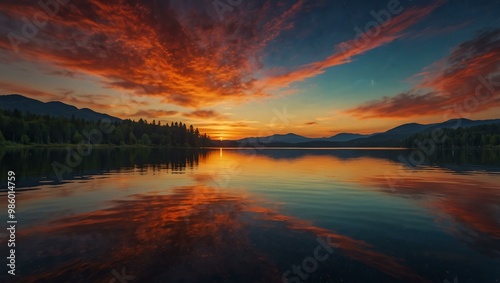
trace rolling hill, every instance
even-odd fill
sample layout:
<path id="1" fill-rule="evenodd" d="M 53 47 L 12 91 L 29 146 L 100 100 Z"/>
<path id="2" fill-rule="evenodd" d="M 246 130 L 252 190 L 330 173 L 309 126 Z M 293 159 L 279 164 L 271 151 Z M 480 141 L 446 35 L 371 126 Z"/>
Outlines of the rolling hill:
<path id="1" fill-rule="evenodd" d="M 254 145 L 258 144 L 268 146 L 275 146 L 314 147 L 336 147 L 343 146 L 350 147 L 354 146 L 358 147 L 369 146 L 401 146 L 401 142 L 419 133 L 426 134 L 438 129 L 445 129 L 468 128 L 476 126 L 495 124 L 500 123 L 500 119 L 484 120 L 452 119 L 441 123 L 427 124 L 410 123 L 398 126 L 382 133 L 377 133 L 369 135 L 365 135 L 346 133 L 338 134 L 329 138 L 309 138 L 291 133 L 284 135 L 275 135 L 259 138 L 255 137 L 242 139 L 237 141 L 233 141 L 233 146 L 240 145 Z"/>
<path id="2" fill-rule="evenodd" d="M 106 118 L 115 121 L 121 121 L 121 119 L 105 114 L 96 112 L 87 108 L 78 109 L 77 107 L 60 102 L 44 102 L 16 94 L 12 94 L 8 95 L 0 95 L 0 109 L 5 110 L 12 110 L 16 109 L 24 113 L 30 112 L 29 113 L 41 115 L 48 115 L 56 117 L 72 118 L 73 117 L 90 121 L 98 121 Z"/>

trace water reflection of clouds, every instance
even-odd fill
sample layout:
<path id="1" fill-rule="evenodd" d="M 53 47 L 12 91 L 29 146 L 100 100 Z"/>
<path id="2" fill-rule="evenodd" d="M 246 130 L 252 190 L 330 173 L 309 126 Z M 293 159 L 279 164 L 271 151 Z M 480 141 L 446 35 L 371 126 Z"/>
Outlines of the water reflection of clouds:
<path id="1" fill-rule="evenodd" d="M 280 170 L 274 170 L 279 179 L 299 180 L 307 178 L 319 182 L 343 182 L 359 184 L 362 190 L 376 190 L 388 194 L 412 198 L 427 208 L 436 219 L 443 215 L 447 215 L 460 225 L 447 225 L 441 227 L 484 254 L 495 256 L 500 255 L 500 214 L 498 205 L 500 201 L 500 176 L 496 173 L 500 167 L 486 164 L 467 165 L 461 166 L 444 163 L 410 168 L 397 161 L 397 156 L 402 152 L 397 150 L 379 151 L 353 150 L 300 150 L 296 151 L 280 150 L 261 150 L 257 156 L 259 170 L 266 171 L 276 169 L 276 163 L 286 162 L 286 174 Z M 388 182 L 387 177 L 391 178 L 393 182 Z M 454 157 L 464 155 L 455 153 Z"/>
<path id="2" fill-rule="evenodd" d="M 31 276 L 21 277 L 24 282 L 72 282 L 84 279 L 89 282 L 109 282 L 110 270 L 126 266 L 129 274 L 136 276 L 137 283 L 153 278 L 164 281 L 203 282 L 213 280 L 220 282 L 281 282 L 281 274 L 285 268 L 273 261 L 270 253 L 288 254 L 284 246 L 255 246 L 250 232 L 260 228 L 265 238 L 283 234 L 283 244 L 297 237 L 303 237 L 304 233 L 317 237 L 328 238 L 339 247 L 341 254 L 374 268 L 389 276 L 410 282 L 426 282 L 400 260 L 376 251 L 368 244 L 317 226 L 305 221 L 282 214 L 243 194 L 232 194 L 211 189 L 212 194 L 204 194 L 194 197 L 200 187 L 196 185 L 176 187 L 170 195 L 149 194 L 135 195 L 133 199 L 117 201 L 113 207 L 58 219 L 47 225 L 35 227 L 24 231 L 20 236 L 24 244 L 20 253 L 30 252 L 31 258 L 24 257 L 20 259 L 20 266 L 30 267 Z M 188 214 L 191 222 L 186 225 L 184 218 Z"/>
<path id="3" fill-rule="evenodd" d="M 143 172 L 159 172 L 152 175 L 143 175 L 129 171 L 124 174 L 114 173 L 105 177 L 70 183 L 53 189 L 43 189 L 18 195 L 26 208 L 40 201 L 43 208 L 49 204 L 66 202 L 65 209 L 72 209 L 63 215 L 53 215 L 59 208 L 46 217 L 59 219 L 18 232 L 23 242 L 19 254 L 30 254 L 30 258 L 19 257 L 20 265 L 31 272 L 29 276 L 19 277 L 20 282 L 64 282 L 86 280 L 93 282 L 109 282 L 112 270 L 127 266 L 127 273 L 136 276 L 137 283 L 154 277 L 161 281 L 176 280 L 195 282 L 206 280 L 230 282 L 281 282 L 281 273 L 302 258 L 290 250 L 299 247 L 286 244 L 292 242 L 307 245 L 308 240 L 304 235 L 333 239 L 342 255 L 372 268 L 390 277 L 409 282 L 421 282 L 426 280 L 403 261 L 380 252 L 365 242 L 319 227 L 314 224 L 288 215 L 264 198 L 257 198 L 254 192 L 262 185 L 279 185 L 274 190 L 283 190 L 282 194 L 304 189 L 302 185 L 312 180 L 317 184 L 357 184 L 351 190 L 370 190 L 393 196 L 407 197 L 428 208 L 433 217 L 448 216 L 461 225 L 442 226 L 474 248 L 492 256 L 498 256 L 499 250 L 499 176 L 488 171 L 477 172 L 461 175 L 442 167 L 429 166 L 407 169 L 413 172 L 393 188 L 388 187 L 385 172 L 392 172 L 397 179 L 401 164 L 389 158 L 381 158 L 379 153 L 343 153 L 339 156 L 328 154 L 300 154 L 295 158 L 273 158 L 271 153 L 264 155 L 257 154 L 252 162 L 246 162 L 249 157 L 234 151 L 227 151 L 214 163 L 206 164 L 202 171 L 189 172 L 183 176 L 176 176 L 164 168 L 147 166 L 140 168 Z M 227 187 L 217 186 L 218 174 L 229 161 L 242 166 L 241 174 L 221 174 L 229 179 Z M 84 211 L 73 210 L 72 203 L 83 201 L 88 202 L 97 197 L 96 201 L 113 200 L 106 208 L 96 205 Z M 263 238 L 276 244 L 255 245 L 255 231 L 259 231 Z M 290 262 L 278 261 L 273 253 L 280 253 L 279 257 L 290 258 Z M 246 189 L 236 187 L 243 183 Z"/>
<path id="4" fill-rule="evenodd" d="M 436 217 L 442 214 L 448 215 L 463 227 L 445 227 L 462 240 L 484 253 L 496 256 L 500 255 L 500 216 L 498 204 L 500 203 L 500 178 L 496 176 L 478 174 L 474 175 L 455 175 L 440 169 L 420 174 L 413 174 L 411 178 L 405 178 L 391 187 L 384 176 L 370 176 L 360 180 L 364 185 L 377 188 L 386 193 L 404 196 L 418 197 L 423 200 L 424 206 L 428 207 Z M 395 174 L 392 178 L 398 178 Z"/>

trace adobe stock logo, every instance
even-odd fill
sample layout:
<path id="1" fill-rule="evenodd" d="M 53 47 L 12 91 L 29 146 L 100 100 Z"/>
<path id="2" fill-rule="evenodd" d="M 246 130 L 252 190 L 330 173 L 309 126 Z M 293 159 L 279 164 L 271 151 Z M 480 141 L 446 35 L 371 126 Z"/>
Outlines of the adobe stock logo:
<path id="1" fill-rule="evenodd" d="M 60 9 L 60 5 L 64 5 L 68 4 L 70 0 L 50 0 L 46 1 L 40 0 L 38 3 L 41 9 L 40 11 L 34 13 L 31 20 L 26 17 L 21 18 L 24 24 L 21 28 L 21 35 L 13 32 L 9 32 L 7 36 L 10 42 L 15 53 L 18 54 L 20 50 L 19 45 L 23 43 L 26 44 L 32 39 L 39 33 L 40 29 L 44 28 L 49 22 L 49 18 L 53 18 L 59 13 Z"/>
<path id="2" fill-rule="evenodd" d="M 282 274 L 282 283 L 300 283 L 304 281 L 309 279 L 311 273 L 315 272 L 319 266 L 319 263 L 326 261 L 333 253 L 335 248 L 339 247 L 339 244 L 332 243 L 332 239 L 329 237 L 326 238 L 326 242 L 322 239 L 318 237 L 317 242 L 319 243 L 313 252 L 313 257 L 307 257 L 303 260 L 301 265 L 292 265 L 293 275 L 298 275 L 290 278 L 292 271 L 288 270 Z"/>
<path id="3" fill-rule="evenodd" d="M 216 0 L 211 3 L 214 7 L 221 22 L 222 21 L 224 20 L 224 15 L 226 12 L 230 12 L 234 11 L 234 8 L 242 4 L 243 0 L 226 0 L 222 1 L 220 0 Z"/>
<path id="4" fill-rule="evenodd" d="M 121 274 L 117 272 L 117 271 L 113 269 L 111 273 L 112 273 L 114 278 L 113 278 L 108 282 L 112 283 L 116 283 L 117 281 L 120 283 L 127 283 L 133 280 L 137 277 L 128 275 L 127 276 L 125 268 L 122 268 L 121 273 Z"/>
<path id="5" fill-rule="evenodd" d="M 103 140 L 105 134 L 111 134 L 116 128 L 113 123 L 110 119 L 104 118 L 99 123 L 99 129 L 91 129 L 90 131 L 86 129 L 82 131 L 83 135 L 87 140 L 82 139 L 77 145 L 76 149 L 69 146 L 66 147 L 67 152 L 66 159 L 65 158 L 66 163 L 62 164 L 56 161 L 52 162 L 52 166 L 53 170 L 56 175 L 59 182 L 62 182 L 65 173 L 72 173 L 75 168 L 79 166 L 83 162 L 83 158 L 88 156 L 93 152 L 93 148 L 101 144 Z"/>

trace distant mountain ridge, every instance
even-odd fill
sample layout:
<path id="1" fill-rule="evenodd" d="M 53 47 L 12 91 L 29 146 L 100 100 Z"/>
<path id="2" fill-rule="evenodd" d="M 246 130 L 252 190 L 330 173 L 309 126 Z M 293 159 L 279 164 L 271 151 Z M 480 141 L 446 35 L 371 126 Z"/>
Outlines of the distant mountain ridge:
<path id="1" fill-rule="evenodd" d="M 370 137 L 372 135 L 367 135 L 347 133 L 340 133 L 336 135 L 330 137 L 320 138 L 310 138 L 299 135 L 292 133 L 286 134 L 277 134 L 269 136 L 263 137 L 250 137 L 238 140 L 238 142 L 243 143 L 253 143 L 256 141 L 266 144 L 271 143 L 289 143 L 293 144 L 298 143 L 302 143 L 318 141 L 331 142 L 342 142 Z"/>
<path id="2" fill-rule="evenodd" d="M 121 119 L 103 113 L 99 113 L 87 108 L 78 109 L 77 107 L 56 101 L 48 102 L 42 102 L 38 100 L 29 98 L 18 94 L 10 94 L 8 95 L 0 95 L 0 109 L 5 110 L 12 110 L 16 109 L 24 113 L 30 112 L 29 113 L 41 115 L 48 115 L 58 117 L 73 118 L 71 117 L 92 121 L 98 121 L 106 118 L 112 121 L 121 121 Z"/>
<path id="3" fill-rule="evenodd" d="M 325 140 L 333 142 L 343 142 L 350 141 L 356 139 L 362 139 L 367 138 L 373 135 L 367 135 L 348 133 L 340 133 L 338 134 L 326 139 Z"/>
<path id="4" fill-rule="evenodd" d="M 380 145 L 397 143 L 416 134 L 423 133 L 430 133 L 437 129 L 446 129 L 467 128 L 475 126 L 494 124 L 500 123 L 500 119 L 482 120 L 471 120 L 463 118 L 458 119 L 452 119 L 441 123 L 427 124 L 410 123 L 399 126 L 382 133 L 376 134 L 368 139 L 362 140 L 357 139 L 350 141 L 356 144 L 368 142 L 372 144 L 376 144 Z"/>
<path id="5" fill-rule="evenodd" d="M 256 137 L 246 138 L 235 141 L 239 144 L 260 144 L 272 146 L 297 146 L 304 147 L 352 146 L 395 146 L 400 145 L 400 142 L 416 134 L 423 133 L 430 133 L 437 129 L 450 129 L 463 128 L 500 123 L 500 119 L 482 120 L 471 120 L 470 119 L 452 119 L 441 123 L 427 124 L 410 123 L 401 125 L 382 133 L 377 133 L 369 135 L 364 135 L 348 133 L 341 133 L 328 138 L 309 138 L 291 133 L 284 135 L 275 135 L 264 137 Z"/>
<path id="6" fill-rule="evenodd" d="M 259 144 L 269 146 L 288 146 L 311 147 L 350 146 L 358 147 L 367 146 L 399 146 L 402 141 L 420 133 L 424 134 L 429 133 L 437 129 L 455 129 L 460 127 L 465 128 L 494 124 L 500 124 L 500 119 L 482 120 L 472 120 L 460 118 L 462 119 L 452 119 L 441 123 L 427 124 L 410 123 L 401 125 L 382 133 L 377 133 L 366 135 L 351 133 L 340 133 L 330 137 L 318 138 L 308 138 L 294 133 L 282 134 L 277 134 L 265 137 L 250 137 L 234 141 L 226 141 L 227 146 L 250 145 Z M 48 115 L 56 117 L 75 118 L 93 121 L 98 121 L 105 118 L 115 121 L 123 121 L 120 119 L 103 113 L 99 113 L 87 108 L 78 109 L 77 107 L 60 102 L 55 101 L 46 103 L 17 94 L 12 94 L 8 95 L 0 95 L 0 109 L 5 110 L 12 110 L 17 109 L 22 112 L 29 112 L 33 114 L 44 115 Z"/>

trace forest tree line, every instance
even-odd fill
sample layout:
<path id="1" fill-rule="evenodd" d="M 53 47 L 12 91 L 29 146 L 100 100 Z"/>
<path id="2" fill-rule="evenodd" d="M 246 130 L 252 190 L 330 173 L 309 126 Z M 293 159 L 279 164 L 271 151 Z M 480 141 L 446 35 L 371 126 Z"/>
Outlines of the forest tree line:
<path id="1" fill-rule="evenodd" d="M 443 133 L 441 136 L 443 141 L 435 146 L 448 148 L 451 147 L 491 147 L 500 146 L 500 124 L 491 124 L 489 125 L 483 125 L 466 128 L 448 129 L 442 129 Z M 416 147 L 415 141 L 422 141 L 428 139 L 432 140 L 432 133 L 419 133 L 403 141 L 403 146 L 410 147 Z"/>
<path id="2" fill-rule="evenodd" d="M 47 115 L 38 115 L 27 113 L 23 113 L 16 109 L 14 110 L 0 110 L 0 144 L 12 143 L 21 144 L 77 144 L 87 139 L 85 133 L 99 128 L 99 122 L 73 118 L 56 117 Z M 201 147 L 210 145 L 210 137 L 205 134 L 201 134 L 198 129 L 181 122 L 163 124 L 154 120 L 150 123 L 145 120 L 141 119 L 138 121 L 127 120 L 111 122 L 114 130 L 108 134 L 103 135 L 102 144 L 121 145 L 133 145 L 137 144 L 172 147 Z"/>

